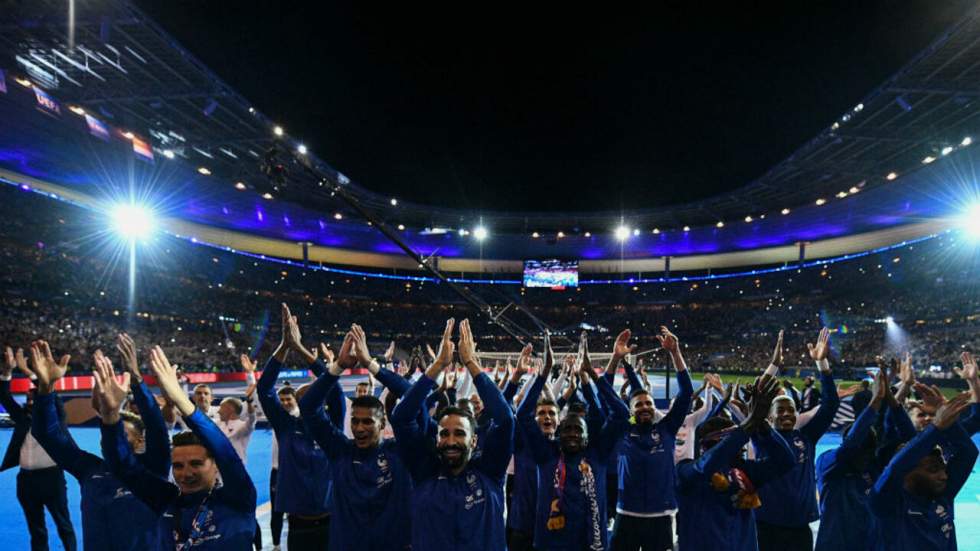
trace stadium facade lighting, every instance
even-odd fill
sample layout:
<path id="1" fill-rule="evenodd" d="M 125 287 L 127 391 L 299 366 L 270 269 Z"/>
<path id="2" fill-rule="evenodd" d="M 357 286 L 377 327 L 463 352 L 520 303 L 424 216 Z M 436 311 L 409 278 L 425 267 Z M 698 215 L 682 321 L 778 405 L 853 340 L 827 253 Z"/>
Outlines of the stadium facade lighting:
<path id="1" fill-rule="evenodd" d="M 689 232 L 691 228 L 689 228 L 691 227 L 686 225 L 683 227 L 683 231 L 685 232 Z"/>
<path id="2" fill-rule="evenodd" d="M 198 172 L 203 175 L 207 176 L 212 174 L 212 172 L 206 167 L 201 166 L 197 170 Z"/>
<path id="3" fill-rule="evenodd" d="M 340 213 L 338 212 L 334 214 L 334 219 L 337 220 L 341 220 L 343 219 L 343 215 Z"/>
<path id="4" fill-rule="evenodd" d="M 747 215 L 744 219 L 744 220 L 746 223 L 750 223 L 753 221 L 753 217 L 751 215 Z"/>
<path id="5" fill-rule="evenodd" d="M 484 241 L 488 236 L 488 230 L 483 226 L 481 225 L 474 228 L 473 233 L 474 238 L 478 241 Z"/>
<path id="6" fill-rule="evenodd" d="M 558 231 L 556 235 L 558 239 L 559 238 L 560 239 L 565 237 L 565 233 L 562 231 Z"/>
<path id="7" fill-rule="evenodd" d="M 661 233 L 661 230 L 658 228 L 654 228 L 652 231 L 653 234 L 657 235 Z"/>
<path id="8" fill-rule="evenodd" d="M 725 225 L 723 221 L 719 221 L 716 223 L 716 227 L 719 228 L 723 228 L 724 226 Z"/>
<path id="9" fill-rule="evenodd" d="M 630 234 L 630 229 L 624 225 L 620 225 L 622 226 L 617 227 L 615 231 L 615 235 L 616 239 L 622 242 L 628 239 Z"/>
<path id="10" fill-rule="evenodd" d="M 822 198 L 818 198 L 815 202 L 815 203 L 817 206 L 821 206 L 825 204 L 826 202 L 826 200 Z"/>
<path id="11" fill-rule="evenodd" d="M 841 191 L 836 194 L 836 197 L 840 199 L 845 198 L 848 196 L 848 192 L 844 191 Z"/>
<path id="12" fill-rule="evenodd" d="M 402 224 L 398 224 L 397 228 L 399 229 L 397 230 L 403 231 L 405 230 L 405 226 Z"/>
<path id="13" fill-rule="evenodd" d="M 534 238 L 539 238 L 540 236 L 539 232 L 535 231 L 536 232 L 532 232 L 531 237 Z"/>
<path id="14" fill-rule="evenodd" d="M 584 234 L 584 237 L 589 238 L 591 237 L 591 232 L 586 231 Z"/>
<path id="15" fill-rule="evenodd" d="M 110 211 L 113 228 L 117 233 L 128 240 L 136 240 L 143 239 L 151 233 L 154 225 L 154 217 L 152 212 L 146 207 L 130 203 L 128 204 L 119 204 L 113 207 Z"/>
<path id="16" fill-rule="evenodd" d="M 282 127 L 278 125 L 274 127 L 273 131 L 275 135 L 280 137 L 284 135 L 284 131 Z"/>
<path id="17" fill-rule="evenodd" d="M 246 185 L 242 182 L 240 181 L 235 183 L 235 188 L 239 190 L 244 190 L 246 189 Z"/>
<path id="18" fill-rule="evenodd" d="M 168 159 L 174 159 L 175 157 L 175 153 L 170 149 L 164 149 L 162 152 L 164 156 Z"/>
<path id="19" fill-rule="evenodd" d="M 960 144 L 962 146 L 968 146 L 972 144 L 972 138 L 969 136 L 965 136 L 967 137 L 964 137 Z"/>
<path id="20" fill-rule="evenodd" d="M 787 215 L 791 212 L 789 208 L 784 208 L 781 210 L 781 214 L 783 215 Z"/>
<path id="21" fill-rule="evenodd" d="M 308 151 L 307 147 L 303 144 L 299 144 L 297 148 L 298 153 L 302 155 L 306 155 Z"/>
<path id="22" fill-rule="evenodd" d="M 896 172 L 889 172 L 886 176 L 887 181 L 892 181 L 896 179 L 898 175 L 897 174 Z"/>
<path id="23" fill-rule="evenodd" d="M 849 190 L 850 195 L 851 194 L 855 194 L 859 192 L 860 190 L 860 188 L 856 186 L 852 186 Z"/>
<path id="24" fill-rule="evenodd" d="M 269 200 L 273 199 L 273 197 L 271 193 L 267 192 L 262 195 L 262 197 L 265 199 Z"/>

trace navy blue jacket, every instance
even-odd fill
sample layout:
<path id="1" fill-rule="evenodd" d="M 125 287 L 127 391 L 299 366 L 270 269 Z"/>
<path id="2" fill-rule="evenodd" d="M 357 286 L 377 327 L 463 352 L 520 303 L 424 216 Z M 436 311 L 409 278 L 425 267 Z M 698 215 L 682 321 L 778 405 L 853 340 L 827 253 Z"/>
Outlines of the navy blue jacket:
<path id="1" fill-rule="evenodd" d="M 537 377 L 518 409 L 518 417 L 527 445 L 538 468 L 538 483 L 534 542 L 535 548 L 543 551 L 555 549 L 586 549 L 600 551 L 607 548 L 606 473 L 607 463 L 613 449 L 628 428 L 628 408 L 619 398 L 606 379 L 600 378 L 598 382 L 599 392 L 605 399 L 611 413 L 597 434 L 590 434 L 589 442 L 585 452 L 567 456 L 562 453 L 557 441 L 549 439 L 541 431 L 535 419 L 535 409 L 547 377 Z M 554 502 L 559 502 L 563 522 L 548 526 Z M 562 462 L 564 462 L 565 482 L 560 496 L 555 483 Z"/>
<path id="2" fill-rule="evenodd" d="M 871 431 L 877 412 L 870 407 L 865 407 L 857 418 L 839 447 L 825 452 L 818 457 L 816 464 L 817 487 L 819 491 L 820 525 L 815 547 L 816 551 L 836 551 L 849 548 L 868 549 L 873 530 L 873 519 L 868 508 L 868 497 L 880 471 L 873 459 L 864 469 L 857 471 L 849 463 L 860 452 Z"/>
<path id="3" fill-rule="evenodd" d="M 333 487 L 330 501 L 331 523 L 329 546 L 330 551 L 344 551 L 356 549 L 368 551 L 401 550 L 410 548 L 411 531 L 408 513 L 412 486 L 409 473 L 395 449 L 395 440 L 386 440 L 371 449 L 359 449 L 344 433 L 342 427 L 332 422 L 322 407 L 327 395 L 337 387 L 338 377 L 326 372 L 319 377 L 299 402 L 302 416 L 309 433 L 328 457 Z M 388 370 L 381 370 L 376 378 L 391 392 L 400 398 L 411 386 L 404 378 Z"/>
<path id="4" fill-rule="evenodd" d="M 329 461 L 326 454 L 309 433 L 302 419 L 292 415 L 282 407 L 276 395 L 275 383 L 283 365 L 272 356 L 268 361 L 257 384 L 258 399 L 277 439 L 279 448 L 276 500 L 274 506 L 277 511 L 306 516 L 316 516 L 328 513 L 332 483 Z M 345 407 L 343 395 L 338 385 L 328 396 L 328 407 L 332 422 L 337 426 L 343 426 Z M 322 361 L 318 360 L 310 366 L 315 375 L 320 376 L 325 370 Z"/>
<path id="5" fill-rule="evenodd" d="M 679 391 L 668 413 L 658 423 L 632 424 L 618 446 L 618 492 L 617 511 L 626 514 L 632 513 L 643 515 L 666 512 L 677 508 L 675 493 L 675 469 L 674 454 L 676 433 L 683 423 L 688 412 L 693 392 L 693 387 L 688 370 L 677 372 Z"/>
<path id="6" fill-rule="evenodd" d="M 484 440 L 482 457 L 471 460 L 459 475 L 453 476 L 443 471 L 433 441 L 419 421 L 419 412 L 427 395 L 435 388 L 436 382 L 426 376 L 421 377 L 405 395 L 393 412 L 391 421 L 395 432 L 398 452 L 409 469 L 414 483 L 411 503 L 412 551 L 503 551 L 505 546 L 503 485 L 508 464 L 513 451 L 514 415 L 499 390 L 485 373 L 480 373 L 473 382 L 484 405 L 483 415 L 489 416 L 490 421 Z"/>
<path id="7" fill-rule="evenodd" d="M 137 461 L 125 437 L 122 422 L 110 426 L 102 425 L 102 448 L 106 463 L 115 475 L 124 481 L 127 488 L 159 515 L 157 525 L 163 539 L 169 543 L 161 549 L 176 549 L 180 551 L 246 551 L 251 549 L 255 526 L 256 489 L 236 451 L 222 431 L 205 414 L 196 410 L 192 415 L 183 417 L 184 422 L 213 456 L 223 482 L 211 490 L 181 496 L 177 486 L 151 473 Z"/>
<path id="8" fill-rule="evenodd" d="M 159 549 L 168 542 L 157 527 L 159 516 L 124 486 L 121 480 L 111 473 L 101 458 L 80 449 L 71 437 L 58 415 L 56 393 L 36 396 L 32 430 L 35 437 L 52 459 L 78 480 L 80 487 L 83 536 L 83 547 L 88 550 L 108 551 Z M 168 476 L 170 456 L 169 441 L 161 415 L 159 421 L 164 430 L 163 442 L 157 441 L 154 446 L 158 453 L 165 453 L 166 471 L 161 474 L 156 469 L 157 476 Z M 147 454 L 142 454 L 139 459 L 147 469 L 160 468 L 161 460 L 147 461 Z M 166 447 L 165 452 L 159 449 L 161 445 Z M 160 438 L 157 430 L 155 438 Z"/>
<path id="9" fill-rule="evenodd" d="M 733 432 L 697 459 L 683 461 L 677 465 L 677 495 L 680 507 L 677 515 L 679 547 L 681 551 L 717 550 L 722 551 L 757 551 L 758 547 L 754 510 L 749 508 L 737 508 L 732 505 L 738 488 L 728 473 L 732 467 L 737 467 L 745 473 L 757 490 L 774 478 L 783 474 L 793 466 L 794 455 L 785 440 L 769 427 L 751 438 L 753 445 L 762 453 L 764 459 L 746 460 L 741 458 L 743 448 L 750 438 L 740 427 Z M 720 472 L 731 484 L 725 489 L 716 489 L 712 484 L 712 476 Z"/>
<path id="10" fill-rule="evenodd" d="M 930 425 L 898 452 L 877 480 L 871 492 L 869 501 L 870 509 L 876 520 L 876 530 L 873 550 L 881 551 L 952 551 L 957 549 L 953 506 L 955 497 L 970 475 L 978 454 L 978 450 L 958 422 L 944 432 Z M 948 480 L 944 494 L 936 499 L 928 499 L 913 495 L 904 489 L 904 477 L 917 466 L 918 462 L 932 451 L 941 442 L 944 446 L 944 453 L 951 453 L 947 466 Z"/>
<path id="11" fill-rule="evenodd" d="M 804 526 L 819 518 L 819 511 L 816 497 L 815 456 L 816 443 L 831 426 L 839 405 L 839 400 L 832 373 L 821 374 L 821 385 L 825 395 L 818 411 L 805 426 L 797 430 L 779 431 L 780 435 L 787 441 L 796 456 L 794 467 L 782 476 L 772 481 L 760 490 L 762 505 L 756 512 L 756 518 L 760 521 L 780 526 L 791 527 Z"/>

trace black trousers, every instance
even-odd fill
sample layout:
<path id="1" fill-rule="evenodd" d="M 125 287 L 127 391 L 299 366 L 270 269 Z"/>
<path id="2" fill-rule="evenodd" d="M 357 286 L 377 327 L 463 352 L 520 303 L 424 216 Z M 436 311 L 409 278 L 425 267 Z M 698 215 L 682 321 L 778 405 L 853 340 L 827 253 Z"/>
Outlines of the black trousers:
<path id="1" fill-rule="evenodd" d="M 330 520 L 330 515 L 317 519 L 306 519 L 292 514 L 288 514 L 289 530 L 287 534 L 287 548 L 291 550 L 316 551 L 326 551 L 328 547 Z"/>
<path id="2" fill-rule="evenodd" d="M 270 478 L 270 501 L 272 505 L 270 524 L 272 542 L 274 546 L 279 546 L 281 542 L 281 537 L 283 526 L 284 513 L 275 509 L 277 490 L 277 478 L 278 470 L 272 468 Z"/>
<path id="3" fill-rule="evenodd" d="M 48 531 L 45 523 L 44 508 L 46 507 L 56 526 L 59 537 L 66 551 L 75 551 L 78 547 L 68 508 L 66 483 L 63 472 L 59 467 L 53 467 L 39 470 L 20 470 L 17 476 L 17 496 L 24 513 L 30 535 L 32 551 L 48 551 Z"/>
<path id="4" fill-rule="evenodd" d="M 507 539 L 507 551 L 535 551 L 533 544 L 533 535 L 529 533 L 508 528 L 506 533 Z"/>
<path id="5" fill-rule="evenodd" d="M 757 521 L 757 528 L 759 551 L 813 551 L 813 536 L 809 525 L 790 527 L 780 526 Z"/>
<path id="6" fill-rule="evenodd" d="M 611 551 L 668 551 L 673 550 L 673 532 L 672 519 L 669 515 L 646 518 L 617 514 L 614 525 L 610 547 Z"/>

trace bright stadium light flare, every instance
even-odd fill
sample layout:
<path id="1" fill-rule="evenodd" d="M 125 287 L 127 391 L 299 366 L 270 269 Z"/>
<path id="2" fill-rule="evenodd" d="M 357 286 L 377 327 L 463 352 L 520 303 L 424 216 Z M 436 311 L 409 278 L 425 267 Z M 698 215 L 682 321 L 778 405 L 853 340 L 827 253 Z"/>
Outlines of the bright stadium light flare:
<path id="1" fill-rule="evenodd" d="M 488 236 L 488 230 L 483 226 L 477 226 L 473 231 L 473 235 L 476 240 L 481 241 L 485 240 Z"/>
<path id="2" fill-rule="evenodd" d="M 615 231 L 616 238 L 620 241 L 624 241 L 628 238 L 630 234 L 630 230 L 625 226 L 619 226 Z"/>
<path id="3" fill-rule="evenodd" d="M 961 218 L 960 222 L 963 229 L 969 237 L 976 240 L 980 240 L 980 203 L 976 203 L 968 208 Z"/>
<path id="4" fill-rule="evenodd" d="M 153 214 L 148 208 L 133 204 L 122 204 L 113 208 L 111 212 L 113 227 L 117 233 L 126 238 L 132 240 L 136 240 L 143 239 L 149 235 L 153 228 Z"/>

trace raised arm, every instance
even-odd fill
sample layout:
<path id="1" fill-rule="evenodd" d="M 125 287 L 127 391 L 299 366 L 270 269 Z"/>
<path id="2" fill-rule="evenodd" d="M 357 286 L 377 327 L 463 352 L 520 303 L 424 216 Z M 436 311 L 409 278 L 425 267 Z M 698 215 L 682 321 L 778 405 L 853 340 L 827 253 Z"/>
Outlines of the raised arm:
<path id="1" fill-rule="evenodd" d="M 616 394 L 613 388 L 606 379 L 602 378 L 597 383 L 598 392 L 608 408 L 609 413 L 599 435 L 599 449 L 601 454 L 608 455 L 616 445 L 629 426 L 629 408 Z"/>
<path id="2" fill-rule="evenodd" d="M 810 356 L 816 363 L 820 371 L 821 385 L 825 395 L 818 411 L 809 423 L 800 428 L 801 433 L 812 442 L 818 441 L 831 425 L 839 407 L 839 398 L 828 358 L 830 349 L 829 340 L 829 329 L 823 328 L 820 333 L 816 345 L 808 344 Z"/>
<path id="3" fill-rule="evenodd" d="M 23 408 L 13 397 L 10 388 L 13 368 L 16 366 L 16 362 L 13 351 L 10 347 L 5 347 L 5 361 L 0 370 L 0 403 L 10 416 L 15 423 L 25 422 L 27 418 Z M 23 351 L 19 348 L 17 351 L 18 358 L 23 358 Z"/>
<path id="4" fill-rule="evenodd" d="M 523 437 L 536 462 L 542 463 L 550 459 L 550 444 L 548 439 L 541 430 L 535 418 L 537 404 L 546 382 L 544 377 L 539 374 L 532 381 L 526 394 L 517 409 L 517 419 L 520 424 Z"/>
<path id="5" fill-rule="evenodd" d="M 693 393 L 693 387 L 681 349 L 678 338 L 665 327 L 661 327 L 661 334 L 657 336 L 662 346 L 670 355 L 677 376 L 679 391 L 675 398 L 674 402 L 666 416 L 661 422 L 673 433 L 677 432 L 683 423 L 689 409 Z"/>
<path id="6" fill-rule="evenodd" d="M 940 407 L 932 425 L 923 430 L 895 455 L 879 477 L 871 491 L 869 504 L 873 510 L 887 510 L 896 503 L 903 486 L 904 477 L 916 467 L 920 460 L 928 455 L 943 438 L 942 433 L 950 429 L 957 422 L 960 415 L 968 405 L 969 393 L 963 393 Z"/>
<path id="7" fill-rule="evenodd" d="M 720 442 L 705 452 L 696 461 L 684 462 L 677 466 L 678 483 L 680 487 L 687 487 L 692 485 L 709 481 L 715 473 L 728 469 L 750 439 L 743 429 L 736 427 L 733 431 L 724 436 Z"/>
<path id="8" fill-rule="evenodd" d="M 204 447 L 210 452 L 220 472 L 223 483 L 223 490 L 230 498 L 228 503 L 245 511 L 254 511 L 256 504 L 256 489 L 241 460 L 231 443 L 218 427 L 204 414 L 195 408 L 180 386 L 176 371 L 170 364 L 161 348 L 157 346 L 151 350 L 150 365 L 164 396 L 174 403 L 188 428 L 198 437 Z"/>
<path id="9" fill-rule="evenodd" d="M 764 374 L 774 377 L 778 377 L 784 362 L 784 348 L 783 344 L 784 330 L 779 330 L 777 338 L 777 342 L 774 349 L 770 363 L 764 372 Z"/>
<path id="10" fill-rule="evenodd" d="M 171 454 L 169 432 L 161 410 L 154 396 L 144 381 L 139 368 L 135 343 L 127 333 L 121 333 L 117 336 L 116 347 L 122 358 L 122 362 L 129 373 L 131 382 L 135 383 L 132 387 L 133 399 L 138 409 L 145 428 L 145 451 L 142 455 L 141 461 L 153 474 L 165 478 L 169 475 L 171 467 Z M 102 355 L 101 351 L 96 351 L 96 355 Z"/>
<path id="11" fill-rule="evenodd" d="M 491 423 L 486 433 L 480 465 L 484 473 L 495 478 L 503 479 L 513 451 L 513 440 L 515 421 L 514 413 L 493 381 L 483 372 L 476 353 L 476 343 L 471 331 L 469 320 L 465 319 L 460 323 L 459 340 L 459 355 L 461 360 L 473 379 L 477 392 L 484 404 L 484 414 L 489 416 Z"/>
<path id="12" fill-rule="evenodd" d="M 55 382 L 65 374 L 69 356 L 63 356 L 61 361 L 55 361 L 47 341 L 35 341 L 30 348 L 33 371 L 37 377 L 37 396 L 33 415 L 31 432 L 51 458 L 62 468 L 68 471 L 80 481 L 101 468 L 101 460 L 97 457 L 82 451 L 73 440 L 59 417 L 58 410 L 57 397 L 53 390 Z M 129 385 L 127 375 L 122 395 L 124 398 Z"/>
<path id="13" fill-rule="evenodd" d="M 299 405 L 302 418 L 311 435 L 317 443 L 331 459 L 335 459 L 350 446 L 350 442 L 341 428 L 330 420 L 325 411 L 323 405 L 329 392 L 335 388 L 339 379 L 334 373 L 328 372 L 318 378 L 311 386 L 300 400 Z"/>

